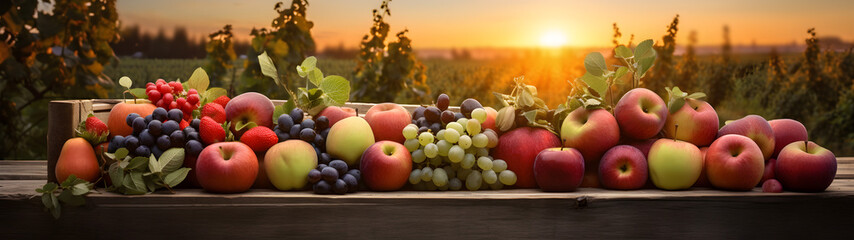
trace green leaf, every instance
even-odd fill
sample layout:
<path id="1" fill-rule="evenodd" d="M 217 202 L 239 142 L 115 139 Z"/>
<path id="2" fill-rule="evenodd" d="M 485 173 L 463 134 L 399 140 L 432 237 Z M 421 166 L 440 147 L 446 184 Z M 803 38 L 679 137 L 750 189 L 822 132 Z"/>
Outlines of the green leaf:
<path id="1" fill-rule="evenodd" d="M 205 94 L 200 94 L 200 96 L 202 96 L 209 102 L 211 102 L 217 98 L 221 96 L 226 96 L 227 94 L 227 90 L 222 88 L 216 87 L 208 89 L 203 93 Z"/>
<path id="2" fill-rule="evenodd" d="M 88 184 L 84 183 L 81 183 L 74 185 L 71 189 L 73 195 L 77 196 L 86 194 L 87 193 L 90 191 Z"/>
<path id="3" fill-rule="evenodd" d="M 637 59 L 641 59 L 656 55 L 655 54 L 653 48 L 654 43 L 652 39 L 648 39 L 639 43 L 635 49 L 634 53 L 634 57 Z"/>
<path id="4" fill-rule="evenodd" d="M 113 163 L 110 167 L 108 172 L 112 183 L 115 187 L 119 188 L 123 186 L 122 184 L 124 180 L 124 172 L 119 168 L 119 164 L 117 163 Z"/>
<path id="5" fill-rule="evenodd" d="M 527 120 L 529 123 L 533 123 L 536 122 L 537 110 L 529 110 L 531 111 L 524 112 L 523 115 Z"/>
<path id="6" fill-rule="evenodd" d="M 621 58 L 628 59 L 633 57 L 633 55 L 632 50 L 627 47 L 623 45 L 619 45 L 615 50 L 615 52 L 616 56 Z"/>
<path id="7" fill-rule="evenodd" d="M 205 93 L 210 83 L 209 76 L 203 68 L 199 67 L 196 68 L 191 76 L 187 82 L 187 90 L 192 89 L 196 89 L 200 95 Z"/>
<path id="8" fill-rule="evenodd" d="M 519 95 L 518 99 L 517 99 L 519 106 L 524 107 L 530 107 L 535 104 L 534 103 L 534 99 L 533 95 L 529 92 L 523 90 Z"/>
<path id="9" fill-rule="evenodd" d="M 145 192 L 147 187 L 144 180 L 141 172 L 131 172 L 130 174 L 130 178 L 132 182 L 133 189 Z"/>
<path id="10" fill-rule="evenodd" d="M 602 102 L 596 99 L 594 99 L 590 98 L 592 99 L 587 99 L 584 103 L 585 107 L 596 106 L 600 105 L 601 103 Z"/>
<path id="11" fill-rule="evenodd" d="M 114 154 L 115 156 L 115 160 L 121 160 L 125 158 L 128 155 L 129 151 L 127 148 L 120 148 L 116 150 Z"/>
<path id="12" fill-rule="evenodd" d="M 639 78 L 643 77 L 646 73 L 654 64 L 655 58 L 655 54 L 652 55 L 654 56 L 644 58 L 640 58 L 637 63 L 638 64 L 636 76 Z"/>
<path id="13" fill-rule="evenodd" d="M 144 157 L 135 157 L 129 161 L 128 166 L 124 168 L 127 169 L 136 169 L 140 167 L 144 166 L 148 163 L 149 159 L 150 158 Z"/>
<path id="14" fill-rule="evenodd" d="M 53 203 L 51 199 L 52 193 L 49 192 L 47 193 L 42 194 L 42 202 L 45 207 L 45 208 L 50 209 L 54 207 Z"/>
<path id="15" fill-rule="evenodd" d="M 323 91 L 326 96 L 328 96 L 326 104 L 329 106 L 342 106 L 349 100 L 350 90 L 350 84 L 348 80 L 340 76 L 336 75 L 331 75 L 324 78 L 320 83 L 319 88 Z"/>
<path id="16" fill-rule="evenodd" d="M 687 98 L 694 99 L 699 99 L 707 97 L 705 96 L 707 95 L 701 92 L 695 92 L 697 93 L 693 93 L 685 97 Z"/>
<path id="17" fill-rule="evenodd" d="M 54 218 L 57 219 L 60 217 L 61 207 L 58 200 L 57 196 L 53 195 L 54 194 L 49 194 L 50 199 L 53 206 L 50 210 L 51 213 Z"/>
<path id="18" fill-rule="evenodd" d="M 258 125 L 254 122 L 248 122 L 238 121 L 235 126 L 235 131 L 242 131 L 244 128 L 249 129 L 256 127 Z"/>
<path id="19" fill-rule="evenodd" d="M 167 174 L 173 172 L 181 167 L 183 163 L 185 156 L 185 150 L 182 148 L 170 148 L 163 153 L 160 158 L 159 163 L 161 167 L 163 173 Z"/>
<path id="20" fill-rule="evenodd" d="M 70 206 L 81 206 L 85 204 L 85 198 L 82 196 L 78 195 L 74 195 L 72 190 L 65 190 L 58 196 L 58 200 Z"/>
<path id="21" fill-rule="evenodd" d="M 56 183 L 50 182 L 48 183 L 47 183 L 42 187 L 42 191 L 46 193 L 50 193 L 57 189 L 58 185 Z"/>
<path id="22" fill-rule="evenodd" d="M 156 179 L 153 179 L 153 177 L 149 177 L 147 178 L 143 178 L 147 181 L 145 181 L 148 193 L 149 192 L 153 192 L 160 188 L 160 185 Z"/>
<path id="23" fill-rule="evenodd" d="M 304 71 L 309 72 L 314 70 L 316 66 L 317 58 L 313 56 L 309 56 L 302 62 L 300 66 L 302 67 Z"/>
<path id="24" fill-rule="evenodd" d="M 273 63 L 272 59 L 268 56 L 267 52 L 266 51 L 259 55 L 258 58 L 260 67 L 263 75 L 273 78 L 277 83 L 281 81 L 278 76 L 277 68 L 276 67 Z"/>
<path id="25" fill-rule="evenodd" d="M 619 80 L 622 77 L 627 73 L 629 69 L 623 65 L 616 70 L 614 77 L 615 80 Z"/>
<path id="26" fill-rule="evenodd" d="M 584 63 L 585 68 L 588 73 L 595 76 L 602 76 L 607 70 L 607 65 L 605 61 L 604 57 L 601 53 L 597 52 L 593 52 L 588 54 L 585 58 Z"/>
<path id="27" fill-rule="evenodd" d="M 272 118 L 274 123 L 279 119 L 277 118 L 283 114 L 286 114 L 290 112 L 290 111 L 286 109 L 288 104 L 293 105 L 292 101 L 288 101 L 284 104 L 275 106 Z"/>
<path id="28" fill-rule="evenodd" d="M 596 76 L 592 75 L 589 72 L 584 74 L 581 78 L 582 81 L 595 91 L 600 96 L 604 96 L 607 91 L 608 85 L 606 79 L 600 76 Z"/>
<path id="29" fill-rule="evenodd" d="M 130 89 L 132 85 L 132 81 L 129 77 L 125 76 L 124 76 L 119 79 L 119 85 L 125 87 L 126 89 Z"/>
<path id="30" fill-rule="evenodd" d="M 151 154 L 149 158 L 148 165 L 149 163 L 149 171 L 152 173 L 162 172 L 162 167 L 157 160 L 154 155 L 155 154 Z"/>
<path id="31" fill-rule="evenodd" d="M 147 99 L 146 90 L 147 89 L 141 88 L 132 88 L 134 89 L 129 89 L 128 92 L 138 99 Z"/>
<path id="32" fill-rule="evenodd" d="M 175 171 L 170 173 L 166 175 L 163 182 L 171 187 L 174 187 L 181 183 L 186 177 L 188 173 L 190 170 L 190 168 L 180 168 Z"/>
<path id="33" fill-rule="evenodd" d="M 316 68 L 309 72 L 308 77 L 312 84 L 316 85 L 314 86 L 319 86 L 319 85 L 323 79 L 323 74 L 321 70 L 317 68 Z"/>
<path id="34" fill-rule="evenodd" d="M 685 103 L 685 102 L 684 98 L 678 97 L 680 98 L 671 98 L 671 100 L 668 105 L 669 112 L 672 114 L 677 112 L 678 110 L 682 108 Z"/>

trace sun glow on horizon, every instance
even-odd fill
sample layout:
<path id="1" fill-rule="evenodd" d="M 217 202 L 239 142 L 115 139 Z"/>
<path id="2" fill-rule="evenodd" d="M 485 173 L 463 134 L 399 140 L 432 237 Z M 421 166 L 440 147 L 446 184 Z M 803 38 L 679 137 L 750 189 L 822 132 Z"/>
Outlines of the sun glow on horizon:
<path id="1" fill-rule="evenodd" d="M 566 34 L 561 31 L 557 30 L 552 30 L 544 33 L 540 38 L 540 45 L 546 47 L 561 47 L 567 44 L 567 38 Z"/>

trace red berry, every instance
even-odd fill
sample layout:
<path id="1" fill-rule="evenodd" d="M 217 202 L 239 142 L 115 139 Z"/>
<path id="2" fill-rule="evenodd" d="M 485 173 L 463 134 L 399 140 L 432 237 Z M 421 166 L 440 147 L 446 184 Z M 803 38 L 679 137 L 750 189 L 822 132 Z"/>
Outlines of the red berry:
<path id="1" fill-rule="evenodd" d="M 156 83 L 159 87 L 160 84 L 164 84 L 167 82 L 163 79 L 158 79 L 157 81 L 156 79 Z"/>
<path id="2" fill-rule="evenodd" d="M 156 102 L 161 99 L 162 96 L 160 92 L 158 91 L 152 91 L 147 94 L 150 101 L 152 102 Z"/>
<path id="3" fill-rule="evenodd" d="M 172 89 L 169 85 L 165 84 L 164 84 L 160 86 L 159 87 L 159 91 L 160 89 L 161 93 L 172 93 Z"/>
<path id="4" fill-rule="evenodd" d="M 166 94 L 163 94 L 162 98 L 164 102 L 164 104 L 169 105 L 174 99 L 173 94 L 169 93 L 164 93 Z"/>
<path id="5" fill-rule="evenodd" d="M 152 91 L 156 91 L 157 89 L 157 87 L 153 85 L 149 85 L 151 86 L 147 86 L 146 89 L 146 93 L 148 93 Z"/>
<path id="6" fill-rule="evenodd" d="M 178 106 L 177 102 L 174 102 L 174 101 L 170 103 L 169 107 L 170 111 L 172 109 L 174 109 L 178 108 Z"/>
<path id="7" fill-rule="evenodd" d="M 191 95 L 198 94 L 198 91 L 195 89 L 191 89 L 189 90 L 188 91 L 188 95 Z"/>
<path id="8" fill-rule="evenodd" d="M 170 82 L 169 84 L 173 89 L 174 92 L 178 93 L 183 92 L 183 87 L 180 83 L 176 82 Z"/>
<path id="9" fill-rule="evenodd" d="M 148 82 L 147 84 L 146 82 L 146 88 L 153 86 L 154 86 L 156 85 L 152 82 Z"/>
<path id="10" fill-rule="evenodd" d="M 187 96 L 187 102 L 194 105 L 198 103 L 200 99 L 198 94 L 192 94 L 192 93 Z M 192 92 L 192 89 L 191 90 Z"/>
<path id="11" fill-rule="evenodd" d="M 162 97 L 161 99 L 157 100 L 155 104 L 155 106 L 160 107 L 164 107 L 163 101 Z"/>
<path id="12" fill-rule="evenodd" d="M 179 97 L 176 101 L 178 105 L 178 106 L 182 106 L 187 102 L 185 98 L 183 97 Z"/>
<path id="13" fill-rule="evenodd" d="M 220 124 L 209 117 L 202 117 L 200 124 L 199 135 L 203 143 L 208 144 L 224 141 L 226 136 L 225 130 Z"/>
<path id="14" fill-rule="evenodd" d="M 179 124 L 180 129 L 182 130 L 188 126 L 189 126 L 189 122 L 185 120 L 181 120 L 181 122 Z M 186 119 L 185 117 L 184 119 Z M 186 114 L 185 115 L 186 117 Z"/>

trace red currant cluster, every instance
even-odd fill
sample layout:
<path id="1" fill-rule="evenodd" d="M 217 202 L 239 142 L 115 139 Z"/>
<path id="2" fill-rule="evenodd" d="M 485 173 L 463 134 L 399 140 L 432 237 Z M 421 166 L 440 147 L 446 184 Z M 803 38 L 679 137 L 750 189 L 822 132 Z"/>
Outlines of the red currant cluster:
<path id="1" fill-rule="evenodd" d="M 182 85 L 177 81 L 167 82 L 163 79 L 159 79 L 154 83 L 150 82 L 146 84 L 146 94 L 149 100 L 154 103 L 156 107 L 161 107 L 168 110 L 175 109 L 180 109 L 183 113 L 183 117 L 186 121 L 192 118 L 192 112 L 199 107 L 200 97 L 196 89 L 190 89 L 185 92 Z"/>

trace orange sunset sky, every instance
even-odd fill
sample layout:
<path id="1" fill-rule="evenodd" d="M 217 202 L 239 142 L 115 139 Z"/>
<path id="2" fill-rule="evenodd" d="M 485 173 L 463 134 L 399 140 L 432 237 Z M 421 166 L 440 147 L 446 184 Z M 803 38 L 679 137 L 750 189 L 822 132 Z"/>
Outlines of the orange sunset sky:
<path id="1" fill-rule="evenodd" d="M 392 14 L 387 20 L 391 25 L 393 33 L 408 27 L 416 48 L 568 46 L 589 47 L 610 45 L 612 32 L 611 23 L 618 22 L 624 37 L 623 41 L 628 41 L 629 34 L 635 34 L 635 39 L 659 39 L 674 16 L 680 14 L 680 34 L 677 41 L 684 43 L 689 31 L 698 31 L 698 45 L 716 45 L 722 43 L 722 25 L 729 25 L 733 44 L 740 45 L 756 44 L 761 45 L 802 44 L 807 28 L 815 27 L 820 36 L 837 36 L 848 42 L 854 41 L 854 13 L 854 1 L 824 0 L 801 1 L 783 0 L 775 1 L 765 0 L 745 1 L 741 0 L 689 1 L 670 0 L 660 1 L 511 1 L 507 0 L 489 1 L 484 0 L 468 1 L 409 1 L 397 0 L 390 3 Z M 139 25 L 144 31 L 152 33 L 163 27 L 169 35 L 175 26 L 185 26 L 195 39 L 221 28 L 225 24 L 233 24 L 236 38 L 246 40 L 252 27 L 267 27 L 277 14 L 272 7 L 277 1 L 203 0 L 145 0 L 141 1 L 118 1 L 117 6 L 122 26 Z M 371 25 L 371 10 L 380 6 L 380 1 L 310 1 L 307 18 L 315 23 L 312 33 L 319 48 L 342 43 L 349 47 L 355 47 Z"/>

